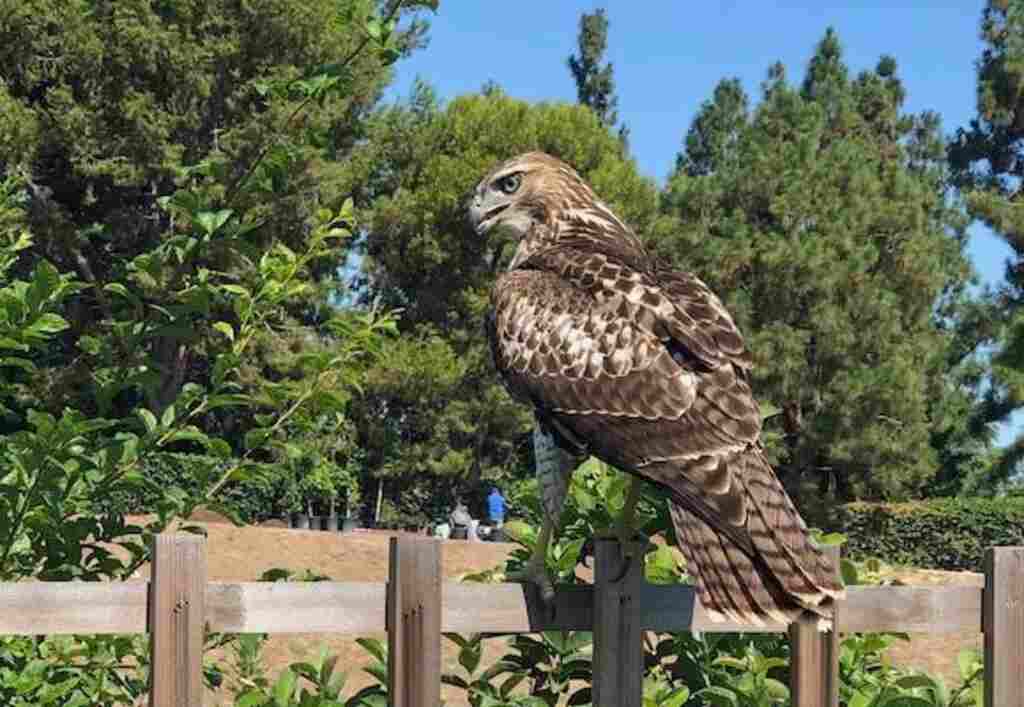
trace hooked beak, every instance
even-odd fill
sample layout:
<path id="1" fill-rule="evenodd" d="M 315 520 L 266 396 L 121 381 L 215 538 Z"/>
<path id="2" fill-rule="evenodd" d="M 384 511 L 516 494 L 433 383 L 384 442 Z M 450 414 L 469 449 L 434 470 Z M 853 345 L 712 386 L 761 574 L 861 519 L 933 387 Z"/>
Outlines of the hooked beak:
<path id="1" fill-rule="evenodd" d="M 468 209 L 469 220 L 471 225 L 477 234 L 484 235 L 494 224 L 495 219 L 510 205 L 506 203 L 486 210 L 485 211 L 475 198 Z"/>

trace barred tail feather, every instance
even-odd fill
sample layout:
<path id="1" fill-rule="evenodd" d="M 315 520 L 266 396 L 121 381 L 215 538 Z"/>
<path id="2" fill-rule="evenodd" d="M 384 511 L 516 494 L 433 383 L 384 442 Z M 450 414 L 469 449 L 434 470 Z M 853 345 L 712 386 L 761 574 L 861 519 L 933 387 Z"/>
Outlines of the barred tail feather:
<path id="1" fill-rule="evenodd" d="M 698 500 L 677 494 L 671 505 L 671 514 L 681 549 L 688 562 L 688 571 L 695 577 L 698 595 L 702 604 L 714 620 L 729 620 L 756 625 L 772 622 L 790 623 L 807 610 L 830 620 L 832 601 L 843 596 L 843 589 L 832 562 L 812 543 L 805 525 L 776 476 L 758 449 L 751 449 L 730 460 L 730 466 L 735 465 L 734 481 L 742 485 L 747 504 L 746 527 L 722 527 L 725 522 Z"/>

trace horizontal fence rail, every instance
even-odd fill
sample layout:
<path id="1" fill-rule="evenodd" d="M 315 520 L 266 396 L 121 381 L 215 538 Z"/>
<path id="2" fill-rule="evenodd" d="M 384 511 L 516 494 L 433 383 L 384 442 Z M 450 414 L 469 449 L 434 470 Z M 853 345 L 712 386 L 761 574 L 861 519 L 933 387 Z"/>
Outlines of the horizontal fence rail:
<path id="1" fill-rule="evenodd" d="M 388 583 L 344 582 L 279 583 L 261 582 L 206 582 L 205 539 L 196 536 L 166 534 L 153 542 L 153 579 L 119 583 L 47 582 L 0 583 L 0 635 L 149 633 L 153 654 L 151 707 L 194 707 L 201 704 L 201 643 L 204 630 L 227 633 L 330 633 L 359 634 L 387 631 L 391 664 L 390 703 L 395 707 L 434 707 L 440 703 L 441 633 L 509 634 L 556 630 L 594 631 L 594 707 L 639 707 L 643 665 L 642 632 L 789 632 L 791 643 L 791 686 L 793 707 L 832 707 L 838 705 L 838 633 L 869 632 L 942 633 L 972 631 L 985 634 L 986 705 L 1004 707 L 1024 706 L 1024 548 L 994 548 L 986 551 L 986 587 L 848 587 L 846 600 L 837 603 L 833 631 L 823 633 L 807 621 L 756 627 L 711 621 L 690 586 L 646 584 L 636 566 L 624 579 L 612 580 L 621 562 L 616 541 L 597 541 L 594 585 L 557 586 L 553 610 L 541 604 L 533 589 L 516 584 L 480 584 L 441 581 L 441 541 L 416 537 L 392 538 Z"/>
<path id="2" fill-rule="evenodd" d="M 206 588 L 206 619 L 210 631 L 230 633 L 360 633 L 385 631 L 385 583 L 341 582 L 283 583 L 251 582 L 233 583 L 209 582 Z M 148 633 L 147 612 L 149 581 L 131 581 L 122 583 L 0 583 L 0 635 Z M 594 621 L 594 587 L 589 585 L 557 587 L 554 616 L 550 618 L 522 584 L 442 583 L 441 632 L 520 633 L 550 630 L 593 630 Z M 944 633 L 973 630 L 981 633 L 982 587 L 862 587 L 848 587 L 846 600 L 841 603 L 837 630 L 843 633 L 872 632 Z M 692 587 L 642 585 L 631 608 L 642 629 L 670 632 L 786 632 L 785 624 L 771 624 L 761 627 L 712 622 L 697 601 Z"/>

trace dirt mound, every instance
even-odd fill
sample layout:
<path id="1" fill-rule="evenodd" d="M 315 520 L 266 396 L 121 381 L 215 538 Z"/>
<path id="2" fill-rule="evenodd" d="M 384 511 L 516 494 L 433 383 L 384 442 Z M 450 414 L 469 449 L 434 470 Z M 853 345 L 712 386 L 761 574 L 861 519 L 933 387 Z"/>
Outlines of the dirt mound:
<path id="1" fill-rule="evenodd" d="M 195 523 L 218 524 L 233 524 L 230 518 L 218 512 L 205 507 L 206 506 L 198 506 L 189 517 L 188 520 Z"/>

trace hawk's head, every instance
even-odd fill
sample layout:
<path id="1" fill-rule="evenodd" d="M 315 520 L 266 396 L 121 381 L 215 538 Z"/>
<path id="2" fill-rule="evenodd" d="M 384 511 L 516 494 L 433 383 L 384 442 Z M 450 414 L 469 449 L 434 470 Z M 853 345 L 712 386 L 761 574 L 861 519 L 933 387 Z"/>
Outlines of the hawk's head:
<path id="1" fill-rule="evenodd" d="M 596 199 L 592 190 L 569 165 L 545 153 L 529 152 L 510 159 L 497 166 L 477 186 L 469 205 L 470 222 L 481 236 L 499 225 L 507 229 L 520 238 L 524 237 L 535 224 L 552 224 L 562 212 L 591 203 Z"/>
<path id="2" fill-rule="evenodd" d="M 484 235 L 499 228 L 519 243 L 508 269 L 514 269 L 534 255 L 567 238 L 586 239 L 595 248 L 612 249 L 624 258 L 643 257 L 644 250 L 638 238 L 595 194 L 591 188 L 572 167 L 558 159 L 542 152 L 529 152 L 505 161 L 490 172 L 477 186 L 469 204 L 469 219 L 477 234 Z M 497 244 L 499 255 L 504 243 L 502 238 Z"/>

